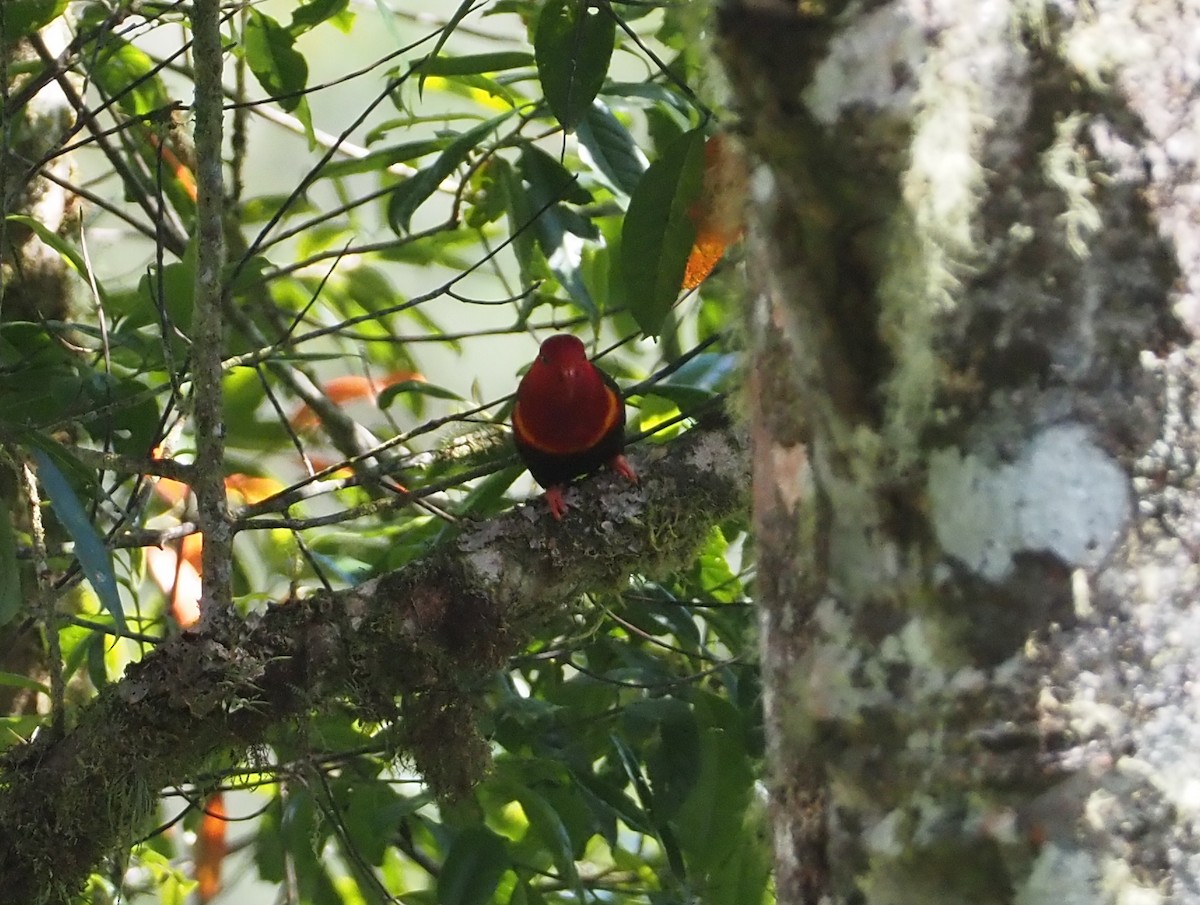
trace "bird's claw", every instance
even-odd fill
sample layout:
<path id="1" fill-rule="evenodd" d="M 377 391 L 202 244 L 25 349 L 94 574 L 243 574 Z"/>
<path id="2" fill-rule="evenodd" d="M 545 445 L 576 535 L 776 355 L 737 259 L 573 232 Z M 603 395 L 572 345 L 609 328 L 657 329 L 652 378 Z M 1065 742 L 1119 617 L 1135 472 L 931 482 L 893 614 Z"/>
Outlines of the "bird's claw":
<path id="1" fill-rule="evenodd" d="M 545 498 L 552 517 L 557 521 L 561 521 L 568 508 L 567 504 L 565 500 L 563 488 L 557 486 L 553 486 L 546 489 L 545 494 Z"/>
<path id="2" fill-rule="evenodd" d="M 610 463 L 610 467 L 613 471 L 635 484 L 639 483 L 639 478 L 633 468 L 624 455 L 617 455 Z"/>

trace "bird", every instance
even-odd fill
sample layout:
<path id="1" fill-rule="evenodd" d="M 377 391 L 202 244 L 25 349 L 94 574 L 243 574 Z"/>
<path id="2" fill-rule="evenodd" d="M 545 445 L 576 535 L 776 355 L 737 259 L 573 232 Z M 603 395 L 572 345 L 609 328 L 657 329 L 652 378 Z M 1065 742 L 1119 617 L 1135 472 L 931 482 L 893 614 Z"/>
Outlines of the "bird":
<path id="1" fill-rule="evenodd" d="M 624 455 L 626 415 L 619 388 L 612 377 L 589 361 L 583 342 L 572 334 L 554 334 L 543 341 L 536 358 L 519 383 L 512 415 L 513 436 L 519 455 L 537 483 L 543 487 L 551 516 L 560 522 L 568 508 L 564 498 L 565 487 L 575 479 L 594 472 L 605 465 L 635 484 L 639 478 Z"/>

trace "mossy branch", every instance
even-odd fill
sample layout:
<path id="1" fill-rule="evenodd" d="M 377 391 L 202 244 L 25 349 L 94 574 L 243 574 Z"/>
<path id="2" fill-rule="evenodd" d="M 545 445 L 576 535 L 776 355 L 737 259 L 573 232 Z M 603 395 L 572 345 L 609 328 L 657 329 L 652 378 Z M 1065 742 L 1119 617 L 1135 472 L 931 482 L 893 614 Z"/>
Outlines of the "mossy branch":
<path id="1" fill-rule="evenodd" d="M 610 474 L 594 479 L 570 497 L 573 508 L 561 524 L 552 521 L 540 500 L 473 527 L 410 567 L 377 577 L 355 588 L 277 604 L 245 620 L 227 612 L 201 632 L 171 638 L 78 713 L 73 727 L 60 739 L 45 735 L 11 750 L 0 761 L 0 902 L 59 903 L 75 894 L 104 857 L 128 845 L 152 813 L 160 790 L 239 757 L 268 740 L 271 730 L 337 701 L 348 701 L 370 719 L 399 719 L 411 755 L 430 783 L 444 795 L 460 794 L 477 778 L 485 750 L 472 720 L 484 680 L 565 609 L 580 592 L 622 587 L 632 572 L 655 575 L 684 564 L 715 523 L 747 507 L 749 458 L 739 437 L 729 430 L 704 428 L 639 458 L 643 481 L 637 488 Z"/>

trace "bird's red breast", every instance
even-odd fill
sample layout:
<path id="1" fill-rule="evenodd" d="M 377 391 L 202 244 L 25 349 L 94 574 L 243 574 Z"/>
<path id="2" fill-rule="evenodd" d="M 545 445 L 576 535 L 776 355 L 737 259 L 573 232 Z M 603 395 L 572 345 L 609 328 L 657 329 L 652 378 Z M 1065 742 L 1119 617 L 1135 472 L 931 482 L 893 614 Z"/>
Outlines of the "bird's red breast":
<path id="1" fill-rule="evenodd" d="M 589 362 L 582 342 L 573 335 L 559 334 L 544 341 L 535 360 L 518 387 L 512 419 L 515 445 L 534 479 L 547 490 L 546 496 L 553 518 L 561 519 L 567 508 L 563 493 L 565 484 L 607 465 L 635 483 L 638 478 L 622 454 L 624 446 L 625 411 L 619 388 L 610 376 Z"/>
<path id="2" fill-rule="evenodd" d="M 518 444 L 551 456 L 569 456 L 590 451 L 603 442 L 614 429 L 624 425 L 624 407 L 620 396 L 610 378 L 588 360 L 583 343 L 576 337 L 566 334 L 549 337 L 543 344 L 538 355 L 518 387 L 512 419 L 513 428 Z"/>

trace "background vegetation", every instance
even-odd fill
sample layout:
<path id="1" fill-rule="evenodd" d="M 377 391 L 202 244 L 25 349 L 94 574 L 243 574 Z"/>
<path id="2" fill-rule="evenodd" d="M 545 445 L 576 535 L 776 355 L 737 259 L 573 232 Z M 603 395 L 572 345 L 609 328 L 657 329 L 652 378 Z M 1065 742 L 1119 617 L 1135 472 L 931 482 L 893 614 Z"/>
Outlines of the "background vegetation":
<path id="1" fill-rule="evenodd" d="M 197 459 L 195 360 L 220 350 L 225 454 L 218 471 L 231 507 L 233 589 L 239 618 L 420 562 L 535 492 L 513 458 L 504 427 L 518 368 L 551 331 L 579 332 L 628 390 L 638 448 L 669 447 L 699 419 L 719 411 L 735 369 L 728 319 L 737 284 L 729 261 L 704 278 L 740 233 L 739 202 L 714 134 L 725 125 L 708 88 L 703 5 L 518 0 L 377 6 L 344 0 L 220 5 L 225 137 L 221 155 L 226 262 L 216 282 L 225 332 L 213 336 L 196 313 L 210 255 L 197 214 L 205 157 L 193 148 L 192 5 L 14 0 L 0 11 L 4 59 L 0 330 L 0 742 L 15 770 L 30 738 L 60 738 L 127 669 L 200 620 L 201 515 L 189 487 L 211 463 Z M 223 896 L 292 902 L 757 902 L 771 897 L 755 779 L 762 743 L 750 605 L 753 567 L 740 514 L 700 526 L 701 548 L 674 569 L 647 566 L 611 588 L 579 587 L 546 616 L 546 625 L 478 689 L 474 720 L 492 755 L 486 769 L 449 734 L 437 756 L 471 762 L 433 792 L 412 765 L 413 731 L 400 708 L 344 695 L 314 703 L 243 756 L 226 751 L 172 784 L 86 885 L 88 901 L 206 901 Z M 577 532 L 587 508 L 569 514 L 560 531 Z"/>

